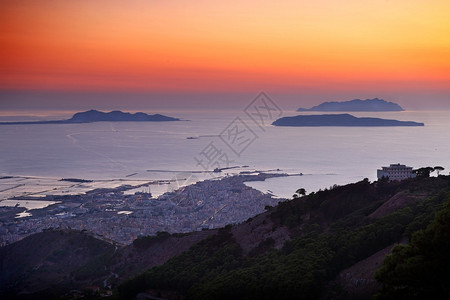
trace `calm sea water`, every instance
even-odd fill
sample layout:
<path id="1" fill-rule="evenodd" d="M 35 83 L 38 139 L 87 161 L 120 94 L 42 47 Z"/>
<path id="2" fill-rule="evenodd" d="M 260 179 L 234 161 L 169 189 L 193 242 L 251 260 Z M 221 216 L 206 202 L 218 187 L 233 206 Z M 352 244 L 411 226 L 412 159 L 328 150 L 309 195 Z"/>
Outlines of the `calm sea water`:
<path id="1" fill-rule="evenodd" d="M 424 122 L 425 127 L 315 127 L 276 127 L 269 125 L 260 128 L 241 111 L 157 111 L 164 114 L 189 120 L 180 122 L 131 123 L 107 122 L 84 124 L 44 125 L 12 125 L 0 127 L 0 176 L 25 176 L 20 181 L 16 179 L 0 179 L 0 200 L 32 191 L 36 194 L 63 191 L 70 194 L 72 184 L 63 184 L 57 181 L 62 178 L 79 178 L 105 181 L 96 182 L 101 186 L 115 186 L 123 184 L 124 180 L 134 180 L 136 184 L 141 180 L 172 179 L 181 172 L 204 171 L 194 158 L 202 158 L 201 152 L 208 152 L 208 146 L 212 142 L 215 148 L 228 156 L 230 166 L 249 166 L 244 168 L 226 170 L 222 173 L 235 173 L 245 170 L 278 170 L 289 173 L 303 173 L 303 176 L 270 179 L 263 182 L 251 182 L 250 185 L 263 191 L 269 190 L 281 197 L 290 197 L 297 188 L 304 187 L 308 192 L 326 188 L 332 185 L 358 181 L 366 177 L 375 181 L 377 168 L 392 163 L 401 163 L 416 167 L 441 165 L 446 168 L 446 175 L 450 170 L 450 111 L 425 111 L 374 113 L 352 113 L 357 116 L 367 116 Z M 257 136 L 240 155 L 235 154 L 218 136 L 238 116 Z M 195 173 L 195 179 L 209 178 L 206 173 Z M 284 111 L 283 116 L 298 114 L 293 111 Z M 158 193 L 165 192 L 163 186 Z M 195 139 L 186 139 L 189 137 L 200 137 Z"/>

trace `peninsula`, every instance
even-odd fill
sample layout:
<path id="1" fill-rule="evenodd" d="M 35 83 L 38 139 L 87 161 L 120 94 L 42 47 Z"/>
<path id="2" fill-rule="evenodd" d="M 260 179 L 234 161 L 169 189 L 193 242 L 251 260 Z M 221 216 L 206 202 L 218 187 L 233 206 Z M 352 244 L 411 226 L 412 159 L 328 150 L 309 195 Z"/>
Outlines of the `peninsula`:
<path id="1" fill-rule="evenodd" d="M 411 121 L 402 121 L 387 119 L 364 117 L 359 118 L 349 114 L 325 114 L 323 115 L 301 115 L 281 118 L 273 122 L 272 125 L 277 126 L 287 126 L 308 127 L 331 126 L 354 127 L 378 127 L 401 126 L 424 126 L 424 123 L 420 123 Z"/>
<path id="2" fill-rule="evenodd" d="M 0 125 L 7 125 L 30 124 L 77 124 L 81 123 L 104 122 L 149 122 L 172 121 L 178 121 L 181 119 L 167 116 L 159 114 L 150 115 L 142 112 L 132 113 L 125 112 L 119 111 L 103 112 L 95 110 L 90 110 L 83 112 L 79 112 L 73 115 L 72 118 L 65 120 L 43 121 L 15 122 L 0 122 Z"/>
<path id="3" fill-rule="evenodd" d="M 397 104 L 392 102 L 388 102 L 382 99 L 375 98 L 373 99 L 365 99 L 367 100 L 356 99 L 348 101 L 338 102 L 325 102 L 321 104 L 308 109 L 302 108 L 297 109 L 297 111 L 323 111 L 344 112 L 369 111 L 373 112 L 394 111 L 405 111 L 402 107 Z"/>

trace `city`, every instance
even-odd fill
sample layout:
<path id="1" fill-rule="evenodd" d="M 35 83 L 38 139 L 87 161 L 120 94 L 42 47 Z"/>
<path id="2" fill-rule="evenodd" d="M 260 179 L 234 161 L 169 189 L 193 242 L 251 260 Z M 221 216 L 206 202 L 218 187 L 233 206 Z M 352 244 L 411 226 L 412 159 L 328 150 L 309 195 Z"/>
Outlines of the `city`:
<path id="1" fill-rule="evenodd" d="M 133 195 L 125 195 L 124 191 L 136 187 L 124 186 L 113 189 L 97 189 L 81 195 L 48 196 L 46 200 L 50 200 L 57 203 L 41 209 L 34 209 L 29 211 L 30 216 L 25 216 L 20 218 L 14 217 L 17 213 L 24 213 L 24 208 L 18 207 L 0 207 L 0 245 L 4 246 L 17 241 L 29 235 L 51 228 L 85 230 L 92 233 L 97 237 L 121 245 L 131 244 L 133 240 L 141 236 L 153 235 L 160 231 L 184 233 L 204 229 L 211 229 L 242 222 L 264 211 L 266 206 L 273 206 L 284 200 L 263 193 L 245 185 L 244 181 L 258 181 L 273 177 L 288 176 L 287 174 L 275 174 L 259 173 L 255 175 L 239 175 L 227 177 L 219 180 L 207 180 L 195 183 L 164 194 L 156 198 L 152 198 L 150 193 L 138 192 Z"/>

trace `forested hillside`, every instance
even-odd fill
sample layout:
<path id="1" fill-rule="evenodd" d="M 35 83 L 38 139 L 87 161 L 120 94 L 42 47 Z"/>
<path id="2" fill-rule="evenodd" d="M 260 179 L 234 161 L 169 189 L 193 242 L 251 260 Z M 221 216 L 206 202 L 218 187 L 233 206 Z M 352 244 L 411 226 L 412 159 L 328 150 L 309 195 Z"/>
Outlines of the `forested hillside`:
<path id="1" fill-rule="evenodd" d="M 433 229 L 425 229 L 435 217 L 435 213 L 447 206 L 450 200 L 450 176 L 441 176 L 437 178 L 418 178 L 400 182 L 389 182 L 383 181 L 372 183 L 366 180 L 357 183 L 318 192 L 286 202 L 272 208 L 268 207 L 268 212 L 241 225 L 225 227 L 216 234 L 195 245 L 181 255 L 174 257 L 164 264 L 153 268 L 119 286 L 119 292 L 121 299 L 127 299 L 145 291 L 170 298 L 185 297 L 189 299 L 278 299 L 363 298 L 370 297 L 381 285 L 371 278 L 353 282 L 356 290 L 344 288 L 339 278 L 342 271 L 396 243 L 407 242 L 414 236 L 409 246 L 395 246 L 393 257 L 389 256 L 376 278 L 386 285 L 379 297 L 388 295 L 392 291 L 400 293 L 398 286 L 405 286 L 395 281 L 397 273 L 405 275 L 392 264 L 403 265 L 400 256 L 411 255 L 430 257 L 437 251 L 450 250 L 448 242 L 438 243 L 439 237 L 433 239 L 427 232 Z M 444 234 L 446 226 L 435 225 L 448 219 L 449 213 L 441 212 L 439 218 L 430 225 L 439 234 Z M 271 229 L 259 234 L 259 244 L 252 248 L 241 241 L 253 239 L 261 226 Z M 430 261 L 431 266 L 448 266 L 448 260 L 443 253 Z M 421 236 L 427 236 L 426 245 L 417 250 L 417 244 L 421 244 Z M 247 237 L 242 237 L 240 227 L 249 227 Z M 366 285 L 373 287 L 360 292 L 355 285 Z M 443 286 L 448 277 L 435 284 Z M 438 247 L 432 247 L 433 243 L 437 243 Z M 434 275 L 444 276 L 442 272 Z"/>

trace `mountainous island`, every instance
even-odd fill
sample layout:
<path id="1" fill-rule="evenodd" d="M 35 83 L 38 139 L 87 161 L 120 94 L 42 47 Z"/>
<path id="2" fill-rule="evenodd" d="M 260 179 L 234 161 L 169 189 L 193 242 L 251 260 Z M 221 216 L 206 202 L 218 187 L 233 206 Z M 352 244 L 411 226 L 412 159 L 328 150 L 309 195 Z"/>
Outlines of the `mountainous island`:
<path id="1" fill-rule="evenodd" d="M 371 99 L 365 99 L 367 100 L 356 99 L 348 101 L 338 102 L 325 102 L 321 104 L 308 109 L 302 108 L 297 109 L 297 111 L 318 111 L 341 112 L 348 112 L 365 111 L 376 112 L 399 111 L 405 111 L 402 107 L 397 104 L 392 102 L 388 102 L 382 99 L 376 98 Z"/>
<path id="2" fill-rule="evenodd" d="M 449 294 L 450 266 L 450 176 L 428 177 L 424 175 L 402 181 L 379 180 L 372 183 L 367 179 L 354 183 L 307 194 L 301 188 L 292 199 L 274 206 L 267 206 L 266 211 L 239 224 L 228 225 L 223 228 L 179 234 L 160 232 L 154 236 L 139 237 L 130 245 L 122 246 L 95 236 L 87 231 L 49 229 L 0 248 L 0 299 L 95 299 L 113 294 L 112 299 L 299 299 L 368 299 L 376 293 L 379 299 L 447 299 Z"/>
<path id="3" fill-rule="evenodd" d="M 424 126 L 424 123 L 420 123 L 411 121 L 404 121 L 367 117 L 358 117 L 348 114 L 324 114 L 322 115 L 301 115 L 289 117 L 283 117 L 273 122 L 272 125 L 277 126 L 285 126 L 308 127 L 330 126 L 351 127 L 371 127 L 416 126 Z"/>
<path id="4" fill-rule="evenodd" d="M 82 123 L 105 122 L 150 122 L 173 121 L 178 121 L 181 119 L 167 116 L 159 114 L 150 115 L 142 112 L 132 113 L 125 112 L 119 111 L 103 112 L 95 110 L 90 110 L 88 111 L 75 113 L 70 119 L 65 120 L 43 121 L 19 122 L 0 122 L 0 125 L 7 125 L 30 124 L 77 124 Z"/>

